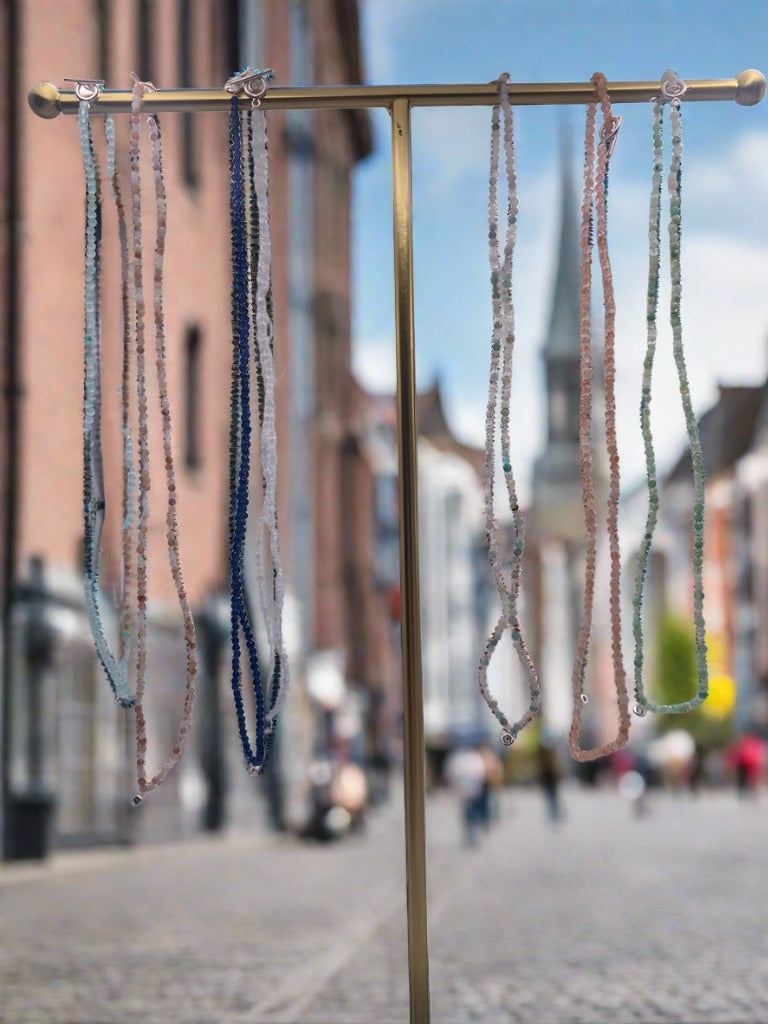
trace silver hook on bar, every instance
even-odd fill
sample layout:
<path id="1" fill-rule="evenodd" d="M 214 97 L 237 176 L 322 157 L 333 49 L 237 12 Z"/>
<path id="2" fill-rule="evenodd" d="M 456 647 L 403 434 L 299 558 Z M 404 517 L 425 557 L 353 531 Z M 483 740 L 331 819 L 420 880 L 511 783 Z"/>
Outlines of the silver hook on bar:
<path id="1" fill-rule="evenodd" d="M 662 76 L 659 95 L 661 99 L 679 105 L 680 100 L 688 88 L 686 83 L 681 79 L 677 75 L 672 69 L 668 69 Z"/>
<path id="2" fill-rule="evenodd" d="M 600 130 L 600 141 L 606 145 L 608 158 L 612 156 L 617 141 L 619 129 L 623 119 L 622 116 L 611 115 L 611 119 L 603 125 Z"/>
<path id="3" fill-rule="evenodd" d="M 74 92 L 78 99 L 85 102 L 89 102 L 95 99 L 104 88 L 104 80 L 64 78 L 64 81 L 74 83 Z"/>
<path id="4" fill-rule="evenodd" d="M 251 107 L 255 109 L 260 106 L 261 100 L 267 90 L 269 80 L 274 79 L 274 69 L 260 69 L 248 66 L 229 78 L 225 84 L 224 90 L 236 95 L 242 92 L 252 99 Z"/>
<path id="5" fill-rule="evenodd" d="M 133 72 L 131 72 L 131 77 L 134 83 L 142 86 L 142 90 L 145 92 L 158 92 L 157 87 L 150 81 L 143 81 Z"/>

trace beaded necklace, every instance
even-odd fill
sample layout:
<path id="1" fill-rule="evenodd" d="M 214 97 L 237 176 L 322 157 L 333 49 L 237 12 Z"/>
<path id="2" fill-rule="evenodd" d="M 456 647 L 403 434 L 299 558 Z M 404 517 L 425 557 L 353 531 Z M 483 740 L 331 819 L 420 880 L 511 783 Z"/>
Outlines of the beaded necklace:
<path id="1" fill-rule="evenodd" d="M 100 291 L 101 191 L 90 120 L 90 100 L 98 94 L 98 88 L 82 92 L 78 85 L 78 95 L 91 96 L 81 100 L 78 113 L 79 132 L 86 184 L 85 253 L 84 404 L 83 429 L 83 451 L 84 573 L 86 610 L 98 657 L 116 700 L 124 708 L 135 704 L 128 677 L 129 646 L 121 635 L 119 660 L 111 653 L 104 632 L 98 601 L 101 538 L 106 507 L 101 446 L 101 352 Z"/>
<path id="2" fill-rule="evenodd" d="M 647 344 L 644 365 L 640 411 L 649 491 L 649 505 L 645 531 L 640 551 L 635 587 L 633 629 L 635 644 L 635 713 L 642 716 L 649 710 L 664 714 L 682 713 L 699 707 L 708 697 L 708 676 L 703 607 L 703 568 L 705 485 L 703 456 L 696 418 L 692 407 L 683 346 L 681 315 L 681 205 L 682 127 L 681 99 L 687 86 L 669 69 L 662 77 L 660 91 L 654 102 L 653 133 L 653 165 L 649 225 L 649 276 L 647 306 Z M 693 534 L 693 604 L 698 686 L 696 695 L 687 701 L 670 704 L 656 703 L 645 695 L 643 684 L 643 652 L 642 607 L 653 534 L 657 523 L 659 504 L 656 465 L 650 419 L 652 373 L 657 339 L 657 318 L 660 265 L 660 234 L 663 155 L 663 107 L 669 103 L 672 138 L 672 153 L 668 186 L 670 205 L 669 239 L 670 245 L 671 315 L 673 350 L 690 447 L 694 482 Z"/>
<path id="3" fill-rule="evenodd" d="M 583 617 L 579 633 L 573 671 L 573 714 L 568 747 L 574 759 L 584 762 L 604 756 L 624 746 L 628 740 L 630 719 L 621 646 L 620 561 L 618 530 L 619 466 L 615 420 L 615 307 L 607 238 L 607 201 L 609 166 L 621 120 L 612 114 L 606 79 L 600 72 L 591 77 L 599 96 L 603 117 L 595 172 L 595 127 L 597 108 L 595 102 L 588 106 L 585 139 L 585 165 L 581 236 L 581 295 L 580 318 L 581 349 L 580 430 L 580 467 L 587 534 Z M 582 710 L 588 700 L 584 686 L 592 623 L 597 549 L 597 527 L 594 483 L 592 473 L 592 439 L 591 435 L 592 371 L 590 319 L 591 271 L 593 243 L 593 206 L 597 215 L 597 240 L 604 295 L 605 325 L 604 365 L 605 369 L 605 424 L 610 473 L 607 520 L 610 554 L 610 589 L 611 649 L 619 719 L 617 735 L 612 741 L 594 748 L 583 748 L 580 744 Z"/>
<path id="4" fill-rule="evenodd" d="M 177 497 L 172 447 L 171 416 L 167 384 L 163 303 L 163 268 L 167 222 L 167 206 L 162 164 L 162 153 L 159 124 L 153 115 L 147 118 L 151 146 L 156 205 L 156 244 L 153 268 L 153 301 L 155 332 L 156 370 L 163 439 L 163 447 L 167 492 L 166 526 L 169 562 L 183 619 L 186 654 L 186 678 L 184 702 L 175 742 L 170 755 L 150 779 L 146 769 L 147 737 L 144 703 L 146 680 L 147 533 L 149 513 L 148 494 L 150 487 L 149 464 L 148 411 L 146 387 L 142 236 L 141 229 L 140 127 L 142 96 L 155 87 L 134 78 L 131 117 L 130 155 L 133 240 L 132 264 L 134 289 L 139 458 L 139 512 L 137 542 L 137 598 L 138 610 L 137 643 L 136 731 L 138 793 L 133 799 L 134 806 L 139 804 L 145 795 L 161 784 L 178 761 L 188 740 L 196 695 L 197 658 L 195 629 L 181 571 L 176 514 Z"/>
<path id="5" fill-rule="evenodd" d="M 145 769 L 147 744 L 145 732 L 146 726 L 143 702 L 146 678 L 147 588 L 147 543 L 149 514 L 148 495 L 150 484 L 148 419 L 148 406 L 146 389 L 145 322 L 146 311 L 143 284 L 143 265 L 141 203 L 140 143 L 141 102 L 145 89 L 144 84 L 134 77 L 131 110 L 129 156 L 130 170 L 132 245 L 129 250 L 134 326 L 138 436 L 138 510 L 136 536 L 136 589 L 137 593 L 136 640 L 137 702 L 136 708 L 138 793 L 133 799 L 134 804 L 140 804 L 147 781 Z"/>
<path id="6" fill-rule="evenodd" d="M 133 618 L 131 597 L 132 589 L 131 579 L 133 548 L 135 543 L 134 518 L 135 490 L 136 486 L 133 453 L 133 441 L 130 420 L 131 347 L 128 340 L 128 333 L 132 310 L 132 292 L 128 270 L 127 231 L 125 211 L 116 163 L 116 146 L 114 120 L 111 115 L 105 115 L 108 175 L 118 218 L 118 231 L 121 261 L 121 305 L 120 320 L 121 366 L 120 398 L 121 412 L 121 430 L 123 442 L 122 505 L 122 561 L 120 597 L 120 657 L 128 659 L 132 637 Z"/>
<path id="7" fill-rule="evenodd" d="M 237 95 L 232 96 L 230 116 L 233 365 L 231 401 L 232 413 L 230 464 L 230 579 L 232 670 L 231 682 L 242 749 L 250 773 L 259 773 L 263 768 L 265 755 L 264 734 L 264 701 L 257 647 L 245 594 L 244 560 L 249 491 L 251 423 L 250 410 L 250 377 L 248 277 L 247 244 L 244 199 L 242 149 L 242 124 Z M 242 694 L 239 633 L 242 627 L 251 673 L 255 706 L 255 747 L 250 743 Z"/>
<path id="8" fill-rule="evenodd" d="M 512 267 L 517 228 L 518 200 L 513 137 L 513 112 L 509 101 L 507 83 L 510 76 L 506 73 L 499 78 L 499 101 L 492 109 L 491 151 L 489 185 L 489 258 L 491 271 L 492 315 L 491 365 L 486 420 L 485 468 L 485 524 L 489 560 L 502 606 L 502 612 L 480 658 L 478 680 L 481 694 L 502 729 L 500 740 L 503 745 L 510 746 L 525 726 L 540 712 L 541 700 L 537 675 L 523 638 L 518 606 L 524 544 L 524 525 L 518 502 L 510 450 L 510 402 L 515 329 L 512 295 Z M 521 718 L 513 723 L 500 708 L 488 685 L 487 676 L 489 663 L 507 627 L 511 630 L 513 645 L 528 682 L 529 704 Z M 502 464 L 512 518 L 513 539 L 510 582 L 505 579 L 499 553 L 498 525 L 494 512 L 495 441 L 497 397 L 499 393 L 500 353 L 501 357 L 501 408 L 500 412 Z M 504 144 L 507 191 L 507 223 L 503 259 L 500 253 L 499 210 L 500 115 L 503 110 Z"/>
<path id="9" fill-rule="evenodd" d="M 289 681 L 289 667 L 282 630 L 282 619 L 284 599 L 284 578 L 279 538 L 277 504 L 277 448 L 274 349 L 274 325 L 271 272 L 271 235 L 269 215 L 268 140 L 266 115 L 256 105 L 251 111 L 249 119 L 249 185 L 251 197 L 251 230 L 254 241 L 251 247 L 253 284 L 253 256 L 257 267 L 252 304 L 259 405 L 263 497 L 259 525 L 259 579 L 270 650 L 271 671 L 270 708 L 266 715 L 266 728 L 268 740 L 273 734 L 277 716 L 287 696 Z M 269 540 L 268 558 L 264 545 L 266 536 Z M 271 573 L 266 570 L 271 562 Z"/>
<path id="10" fill-rule="evenodd" d="M 233 366 L 231 388 L 230 455 L 230 582 L 232 669 L 231 683 L 242 750 L 250 774 L 262 773 L 288 684 L 288 666 L 282 634 L 284 587 L 277 518 L 277 451 L 271 283 L 271 243 L 268 207 L 268 168 L 266 120 L 258 104 L 272 73 L 245 69 L 227 81 L 226 88 L 233 94 L 230 111 Z M 250 369 L 251 347 L 255 365 L 260 442 L 261 502 L 253 551 L 258 582 L 259 605 L 264 620 L 270 652 L 270 681 L 266 701 L 245 577 L 245 551 L 249 503 L 251 423 Z M 242 692 L 240 635 L 242 629 L 254 693 L 254 744 L 249 738 Z M 252 100 L 245 147 L 243 141 L 243 120 L 237 95 L 243 90 Z"/>

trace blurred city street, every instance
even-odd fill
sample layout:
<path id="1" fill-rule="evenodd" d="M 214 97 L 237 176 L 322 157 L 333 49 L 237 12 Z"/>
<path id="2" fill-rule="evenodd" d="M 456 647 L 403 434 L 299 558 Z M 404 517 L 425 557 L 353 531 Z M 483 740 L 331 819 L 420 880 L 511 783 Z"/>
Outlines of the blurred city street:
<path id="1" fill-rule="evenodd" d="M 699 797 L 654 795 L 646 815 L 638 817 L 613 793 L 565 792 L 566 819 L 556 826 L 547 821 L 539 792 L 506 791 L 497 827 L 474 849 L 462 846 L 457 808 L 445 793 L 433 798 L 428 807 L 432 1016 L 439 1022 L 662 1022 L 753 1024 L 768 1019 L 768 935 L 765 928 L 765 853 L 768 837 L 768 804 L 727 793 Z M 0 868 L 0 1021 L 9 1024 L 234 1024 L 238 1022 L 402 1022 L 408 1020 L 401 817 L 391 806 L 372 817 L 364 834 L 326 845 L 240 832 L 228 837 L 125 851 L 58 854 L 49 865 Z"/>

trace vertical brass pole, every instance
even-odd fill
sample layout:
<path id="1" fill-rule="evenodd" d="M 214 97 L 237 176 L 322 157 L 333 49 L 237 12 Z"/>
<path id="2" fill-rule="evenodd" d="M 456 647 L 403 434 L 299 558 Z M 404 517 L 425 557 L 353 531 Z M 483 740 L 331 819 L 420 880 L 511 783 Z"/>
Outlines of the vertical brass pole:
<path id="1" fill-rule="evenodd" d="M 398 433 L 403 710 L 404 716 L 404 772 L 408 950 L 411 1024 L 429 1024 L 429 984 L 426 895 L 424 746 L 419 576 L 417 474 L 417 437 L 415 403 L 415 371 L 410 106 L 408 99 L 395 99 L 392 105 L 392 165 Z"/>

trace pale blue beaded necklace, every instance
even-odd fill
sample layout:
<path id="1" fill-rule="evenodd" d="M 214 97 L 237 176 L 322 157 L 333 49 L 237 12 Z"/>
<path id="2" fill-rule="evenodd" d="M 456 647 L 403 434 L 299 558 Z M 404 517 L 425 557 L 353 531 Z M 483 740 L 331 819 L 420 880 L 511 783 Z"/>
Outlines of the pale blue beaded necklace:
<path id="1" fill-rule="evenodd" d="M 90 119 L 90 102 L 82 99 L 79 106 L 79 130 L 86 185 L 85 238 L 85 300 L 83 453 L 84 459 L 83 492 L 85 601 L 87 614 L 97 653 L 117 702 L 124 707 L 132 707 L 136 701 L 129 684 L 129 643 L 123 644 L 123 655 L 119 660 L 113 655 L 106 640 L 98 602 L 101 537 L 106 507 L 102 465 L 101 428 L 100 272 L 101 198 Z"/>
<path id="2" fill-rule="evenodd" d="M 642 716 L 649 710 L 661 714 L 683 713 L 699 707 L 708 697 L 708 677 L 703 606 L 703 568 L 705 485 L 704 463 L 698 428 L 691 400 L 683 347 L 681 315 L 681 208 L 682 120 L 680 99 L 687 87 L 672 71 L 667 71 L 662 78 L 660 92 L 654 103 L 653 138 L 653 167 L 649 227 L 649 271 L 647 305 L 647 344 L 644 365 L 640 412 L 649 490 L 649 508 L 638 563 L 635 588 L 633 626 L 635 645 L 635 713 Z M 693 610 L 698 686 L 696 695 L 687 701 L 669 704 L 652 701 L 645 694 L 643 684 L 644 657 L 643 652 L 642 607 L 652 540 L 658 517 L 659 505 L 657 474 L 650 419 L 652 371 L 657 339 L 657 319 L 660 253 L 660 230 L 663 153 L 662 123 L 664 103 L 669 103 L 672 138 L 672 155 L 668 185 L 670 204 L 669 240 L 670 246 L 671 308 L 670 316 L 673 335 L 673 350 L 690 447 L 694 486 L 693 529 Z"/>

